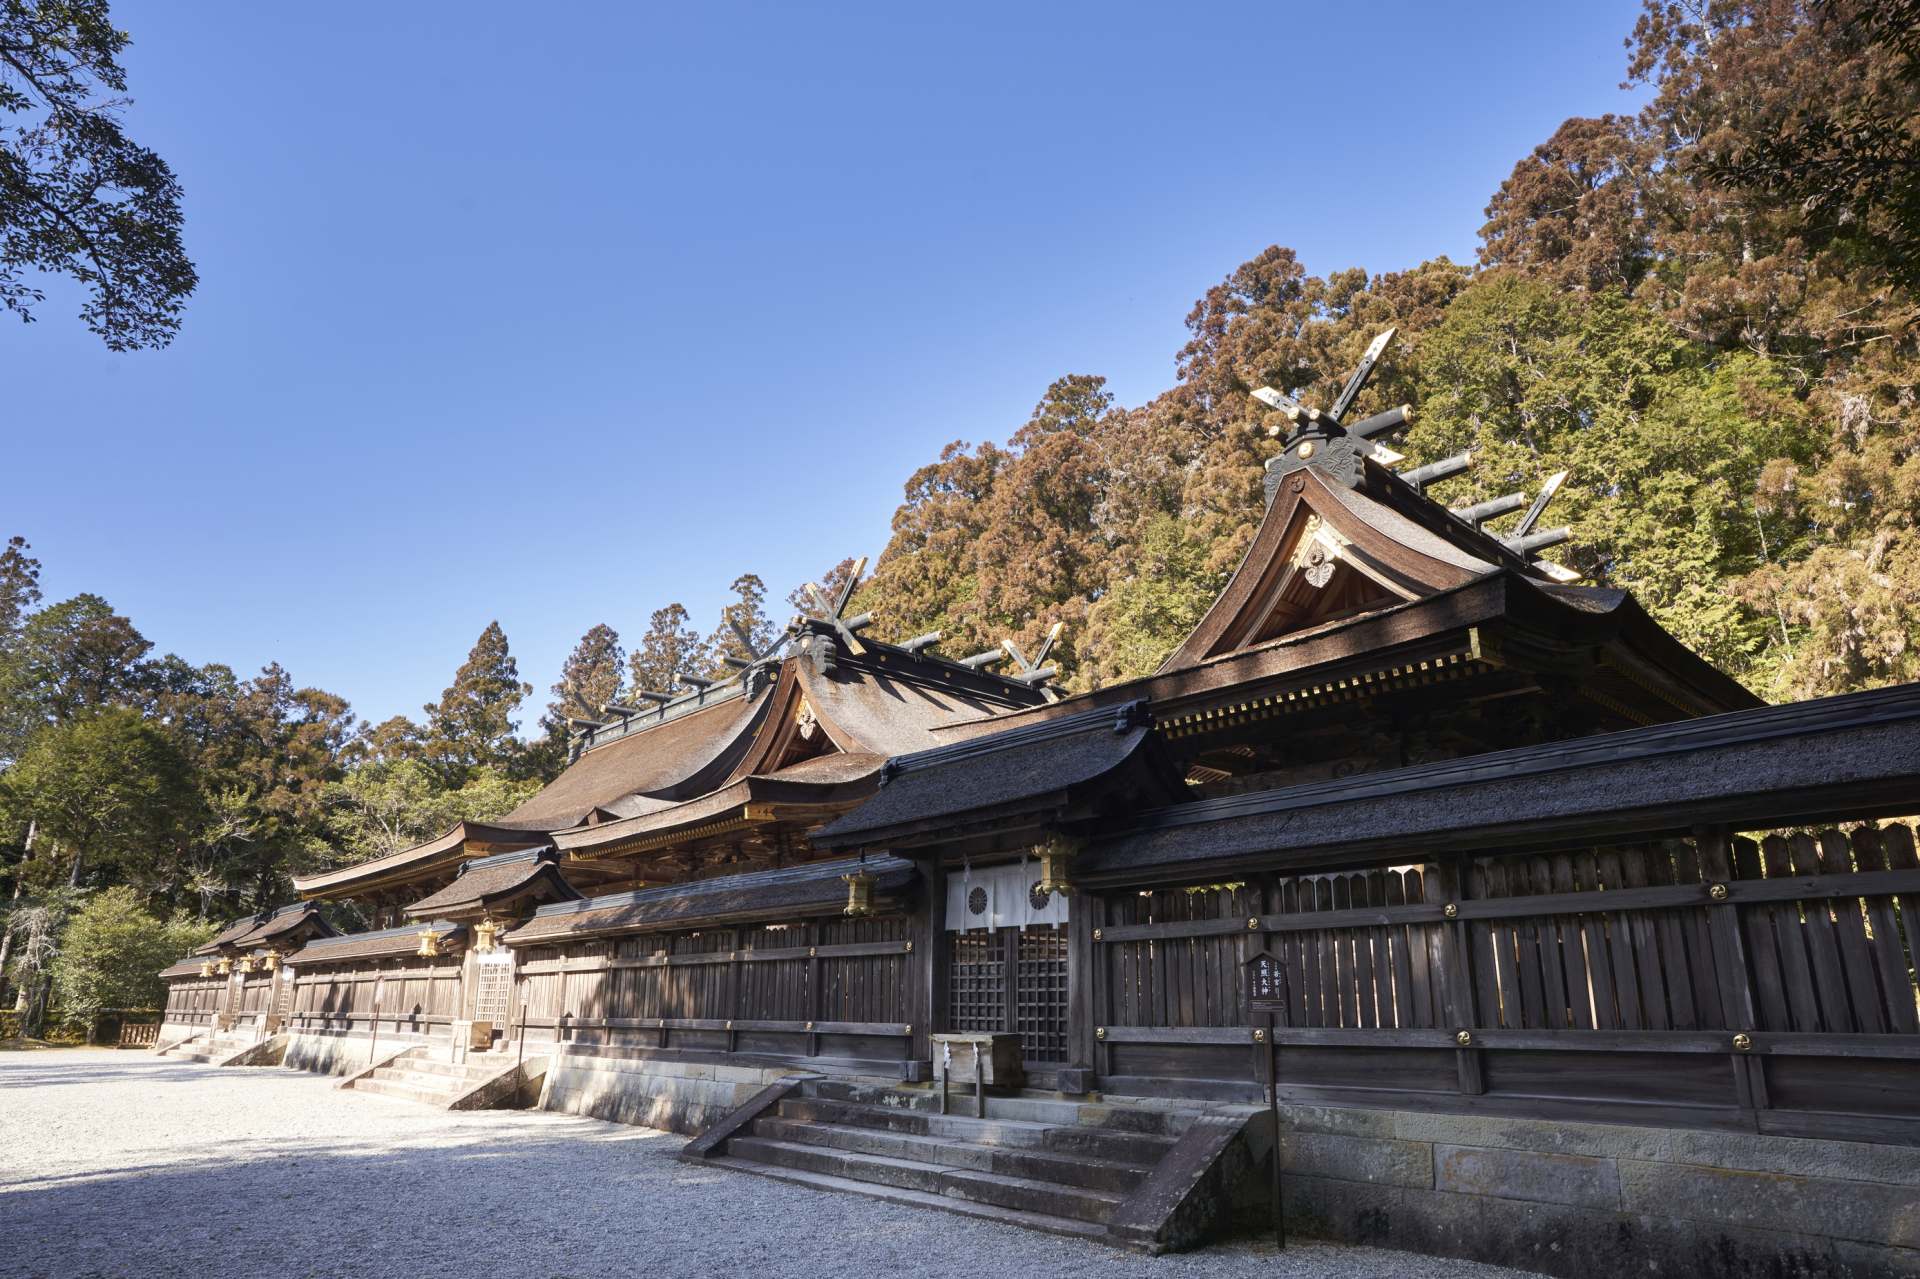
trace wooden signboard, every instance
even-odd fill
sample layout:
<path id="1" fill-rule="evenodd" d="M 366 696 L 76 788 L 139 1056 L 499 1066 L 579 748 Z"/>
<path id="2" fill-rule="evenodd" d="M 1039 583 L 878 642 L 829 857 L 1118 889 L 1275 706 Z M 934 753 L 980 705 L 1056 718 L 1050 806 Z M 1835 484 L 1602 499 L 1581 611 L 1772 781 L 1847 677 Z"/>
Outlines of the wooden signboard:
<path id="1" fill-rule="evenodd" d="M 1247 960 L 1245 966 L 1245 987 L 1249 1012 L 1255 1014 L 1271 1014 L 1284 1019 L 1288 1012 L 1288 1005 L 1285 970 L 1278 958 L 1268 953 L 1259 953 Z"/>

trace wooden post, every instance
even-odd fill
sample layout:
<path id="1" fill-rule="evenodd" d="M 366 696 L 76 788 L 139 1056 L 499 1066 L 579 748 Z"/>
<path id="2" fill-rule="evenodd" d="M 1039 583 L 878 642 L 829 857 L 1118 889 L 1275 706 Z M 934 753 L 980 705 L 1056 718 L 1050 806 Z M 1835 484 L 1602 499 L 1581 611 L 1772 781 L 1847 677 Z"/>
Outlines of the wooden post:
<path id="1" fill-rule="evenodd" d="M 1752 985 L 1752 974 L 1739 924 L 1738 908 L 1729 897 L 1719 897 L 1706 908 L 1714 954 L 1716 979 L 1730 1050 L 1730 1063 L 1737 1104 L 1752 1114 L 1757 1128 L 1757 1112 L 1769 1106 L 1762 1062 L 1735 1046 L 1740 1041 L 1752 1042 L 1745 1033 L 1757 1028 L 1757 1014 Z M 1699 827 L 1694 832 L 1700 864 L 1711 885 L 1729 885 L 1733 879 L 1733 866 L 1726 829 Z"/>
<path id="2" fill-rule="evenodd" d="M 1465 919 L 1451 918 L 1443 926 L 1443 960 L 1458 1034 L 1470 1034 L 1481 1027 L 1472 975 L 1472 959 Z M 1456 1047 L 1459 1092 L 1466 1095 L 1483 1095 L 1485 1090 L 1481 1049 L 1470 1043 Z M 1471 860 L 1463 858 L 1442 868 L 1439 877 L 1439 895 L 1444 905 L 1466 898 Z M 1429 901 L 1434 896 L 1435 876 L 1426 879 Z"/>
<path id="3" fill-rule="evenodd" d="M 909 1049 L 915 1059 L 927 1059 L 931 1071 L 934 1064 L 931 1036 L 950 1027 L 948 979 L 951 951 L 946 915 L 948 886 L 947 870 L 936 855 L 919 864 L 924 899 L 920 914 L 921 926 L 915 947 L 919 965 L 915 994 L 914 1034 Z"/>
<path id="4" fill-rule="evenodd" d="M 1017 995 L 1019 942 L 1022 930 L 1018 925 L 999 929 L 1002 945 L 1003 985 L 1002 1012 L 1002 1030 L 1009 1033 L 1015 1033 L 1017 1029 Z"/>
<path id="5" fill-rule="evenodd" d="M 821 965 L 816 952 L 820 931 L 817 921 L 809 921 L 804 927 L 804 934 L 809 948 L 806 971 L 806 981 L 808 996 L 808 1024 L 816 1026 L 822 1017 Z M 817 1031 L 810 1031 L 807 1036 L 807 1053 L 809 1057 L 817 1056 L 819 1051 L 819 1035 Z"/>
<path id="6" fill-rule="evenodd" d="M 1097 959 L 1096 946 L 1092 939 L 1092 920 L 1096 899 L 1078 889 L 1071 891 L 1068 901 L 1067 987 L 1068 991 L 1068 1065 L 1091 1071 L 1093 1066 L 1093 1042 L 1091 1038 L 1093 999 L 1092 979 Z"/>

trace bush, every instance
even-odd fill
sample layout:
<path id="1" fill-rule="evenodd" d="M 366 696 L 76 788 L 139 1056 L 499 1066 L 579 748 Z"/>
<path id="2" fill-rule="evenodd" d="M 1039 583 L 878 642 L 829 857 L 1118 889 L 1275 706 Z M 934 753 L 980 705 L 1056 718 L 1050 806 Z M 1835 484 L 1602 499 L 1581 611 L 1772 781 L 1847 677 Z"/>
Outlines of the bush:
<path id="1" fill-rule="evenodd" d="M 218 927 L 179 916 L 165 922 L 147 911 L 131 888 L 119 886 L 98 893 L 76 912 L 69 923 L 52 966 L 53 998 L 64 1023 L 83 1026 L 104 1009 L 158 1007 L 165 1003 L 165 987 L 157 973 L 209 939 Z"/>

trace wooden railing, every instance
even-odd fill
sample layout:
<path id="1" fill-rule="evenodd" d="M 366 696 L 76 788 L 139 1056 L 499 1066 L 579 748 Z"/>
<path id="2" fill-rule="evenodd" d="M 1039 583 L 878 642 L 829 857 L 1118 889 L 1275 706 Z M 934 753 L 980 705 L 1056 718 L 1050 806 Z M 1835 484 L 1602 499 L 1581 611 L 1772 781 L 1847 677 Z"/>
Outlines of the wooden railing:
<path id="1" fill-rule="evenodd" d="M 1920 1141 L 1919 861 L 1909 825 L 1869 823 L 1745 836 L 1716 827 L 1683 839 L 1534 853 L 1447 856 L 1360 870 L 1263 876 L 1203 890 L 1113 894 L 1099 901 L 1096 946 L 1096 1066 L 1110 1090 L 1249 1096 L 1263 1083 L 1268 1038 L 1278 1043 L 1282 1097 L 1347 1103 L 1436 1105 L 1597 1118 L 1636 1113 L 1663 1121 Z M 1241 965 L 1258 950 L 1274 955 L 1286 972 L 1287 1012 L 1247 1016 Z"/>
<path id="2" fill-rule="evenodd" d="M 125 1048 L 145 1048 L 154 1046 L 158 1042 L 159 1022 L 140 1022 L 122 1021 L 116 1047 Z"/>

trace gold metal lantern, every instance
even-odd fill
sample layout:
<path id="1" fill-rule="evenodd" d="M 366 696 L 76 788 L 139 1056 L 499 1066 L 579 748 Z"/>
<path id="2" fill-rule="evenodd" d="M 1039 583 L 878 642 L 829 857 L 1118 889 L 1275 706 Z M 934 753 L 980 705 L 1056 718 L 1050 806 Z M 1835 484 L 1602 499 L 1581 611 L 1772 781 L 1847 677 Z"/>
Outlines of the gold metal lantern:
<path id="1" fill-rule="evenodd" d="M 437 957 L 441 954 L 438 935 L 431 929 L 423 929 L 419 934 L 419 944 L 416 954 L 421 957 Z"/>
<path id="2" fill-rule="evenodd" d="M 873 888 L 876 878 L 863 867 L 859 870 L 841 877 L 848 886 L 848 898 L 844 913 L 849 917 L 865 917 L 873 914 Z"/>
<path id="3" fill-rule="evenodd" d="M 215 965 L 213 961 L 209 959 L 201 962 L 199 971 L 202 978 L 209 978 L 215 974 Z"/>
<path id="4" fill-rule="evenodd" d="M 1070 891 L 1069 865 L 1080 849 L 1082 842 L 1054 834 L 1033 850 L 1041 861 L 1042 873 L 1036 889 L 1040 895 L 1064 895 Z"/>

